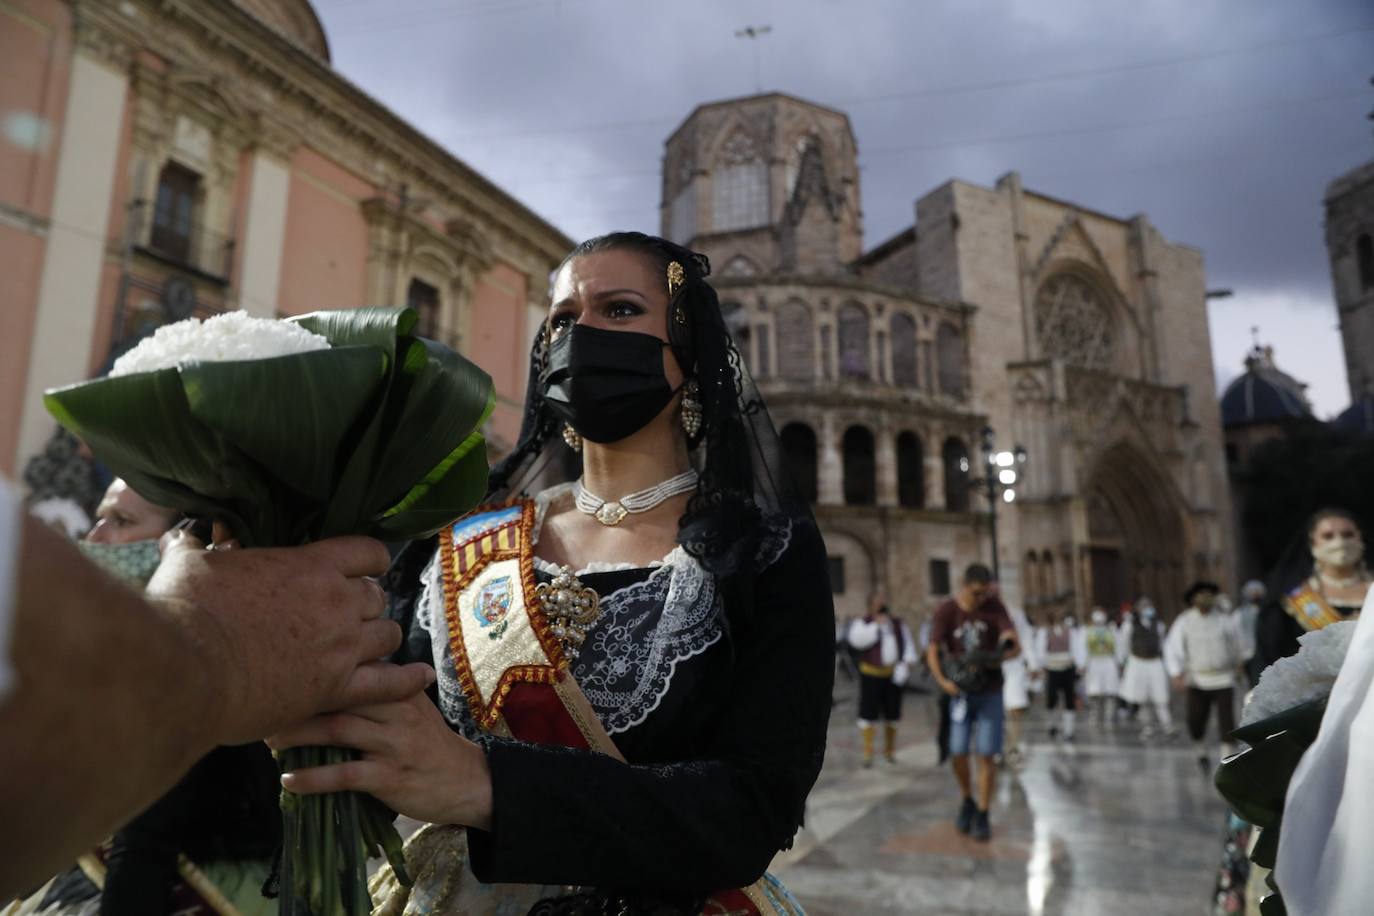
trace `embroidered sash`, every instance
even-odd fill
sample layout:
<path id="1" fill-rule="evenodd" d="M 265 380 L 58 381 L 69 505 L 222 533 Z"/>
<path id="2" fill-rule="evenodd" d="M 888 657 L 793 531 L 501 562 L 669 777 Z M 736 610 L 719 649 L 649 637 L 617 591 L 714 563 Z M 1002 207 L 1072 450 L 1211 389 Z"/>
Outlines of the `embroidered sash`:
<path id="1" fill-rule="evenodd" d="M 535 743 L 589 749 L 625 761 L 569 670 L 569 660 L 551 631 L 535 597 L 532 535 L 536 509 L 530 499 L 508 504 L 477 509 L 442 532 L 439 549 L 449 642 L 459 683 L 476 721 L 485 730 Z M 708 901 L 702 913 L 747 916 L 801 913 L 775 881 L 767 876 L 749 887 L 716 892 Z"/>
<path id="2" fill-rule="evenodd" d="M 1284 608 L 1302 627 L 1306 631 L 1318 630 L 1330 624 L 1347 619 L 1338 613 L 1312 585 L 1311 580 L 1307 580 L 1291 591 L 1284 599 Z"/>

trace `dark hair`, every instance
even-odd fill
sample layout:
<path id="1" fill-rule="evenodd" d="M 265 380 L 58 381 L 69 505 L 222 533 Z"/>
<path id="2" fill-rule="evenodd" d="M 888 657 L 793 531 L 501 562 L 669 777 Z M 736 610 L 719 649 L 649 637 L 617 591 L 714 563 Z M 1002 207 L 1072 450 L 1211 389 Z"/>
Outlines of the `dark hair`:
<path id="1" fill-rule="evenodd" d="M 967 585 L 977 584 L 982 585 L 989 585 L 993 582 L 993 577 L 990 569 L 985 565 L 981 563 L 974 563 L 966 568 L 964 575 L 964 583 Z"/>
<path id="2" fill-rule="evenodd" d="M 1184 594 L 1183 598 L 1185 605 L 1190 605 L 1197 594 L 1205 591 L 1209 591 L 1220 596 L 1222 589 L 1218 584 L 1209 581 L 1201 580 L 1193 583 Z"/>
<path id="3" fill-rule="evenodd" d="M 1350 511 L 1335 507 L 1326 507 L 1319 510 L 1309 517 L 1306 528 L 1309 540 L 1311 538 L 1320 522 L 1330 518 L 1343 519 L 1354 525 L 1357 530 L 1363 533 L 1363 529 L 1358 519 Z"/>

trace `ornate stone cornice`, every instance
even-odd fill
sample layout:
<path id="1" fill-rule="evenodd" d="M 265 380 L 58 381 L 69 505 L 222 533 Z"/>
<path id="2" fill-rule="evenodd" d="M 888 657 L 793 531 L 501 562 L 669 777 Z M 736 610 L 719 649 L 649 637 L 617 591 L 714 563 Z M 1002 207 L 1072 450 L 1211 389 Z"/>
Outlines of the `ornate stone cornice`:
<path id="1" fill-rule="evenodd" d="M 73 43 L 76 49 L 98 59 L 113 68 L 125 72 L 130 68 L 139 43 L 137 32 L 127 23 L 121 22 L 109 6 L 90 2 L 72 2 L 71 7 Z"/>

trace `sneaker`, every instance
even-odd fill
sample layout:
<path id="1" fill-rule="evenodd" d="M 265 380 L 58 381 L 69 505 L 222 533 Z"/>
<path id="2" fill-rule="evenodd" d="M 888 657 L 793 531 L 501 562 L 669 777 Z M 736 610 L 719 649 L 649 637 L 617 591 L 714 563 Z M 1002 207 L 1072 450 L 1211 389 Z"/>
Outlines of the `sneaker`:
<path id="1" fill-rule="evenodd" d="M 868 769 L 872 768 L 873 764 L 873 757 L 865 757 L 862 762 L 862 766 L 864 769 Z"/>
<path id="2" fill-rule="evenodd" d="M 1059 730 L 1057 726 L 1051 726 L 1049 729 L 1049 736 L 1050 740 L 1056 740 L 1059 734 Z"/>
<path id="3" fill-rule="evenodd" d="M 1019 769 L 1022 765 L 1024 761 L 1024 757 L 1023 753 L 1019 747 L 1014 747 L 1005 754 L 1006 765 L 1014 769 Z"/>
<path id="4" fill-rule="evenodd" d="M 1209 756 L 1204 754 L 1198 757 L 1198 763 L 1204 774 L 1210 774 L 1211 770 L 1211 766 Z"/>
<path id="5" fill-rule="evenodd" d="M 969 834 L 973 826 L 976 815 L 979 813 L 972 798 L 965 798 L 960 807 L 958 815 L 956 819 L 956 827 L 960 833 Z M 986 816 L 984 813 L 984 818 L 986 821 Z"/>
<path id="6" fill-rule="evenodd" d="M 990 839 L 991 833 L 989 819 L 989 813 L 986 811 L 977 811 L 974 817 L 970 833 L 971 837 L 975 840 L 985 842 Z"/>

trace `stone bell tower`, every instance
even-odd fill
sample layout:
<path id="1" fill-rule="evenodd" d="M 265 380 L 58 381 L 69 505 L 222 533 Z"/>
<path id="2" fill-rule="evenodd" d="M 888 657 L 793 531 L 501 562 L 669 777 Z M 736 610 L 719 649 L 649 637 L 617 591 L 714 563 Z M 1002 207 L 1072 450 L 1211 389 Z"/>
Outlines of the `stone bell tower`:
<path id="1" fill-rule="evenodd" d="M 863 245 L 856 144 L 847 115 L 778 92 L 700 105 L 667 140 L 662 180 L 661 231 L 671 239 L 709 255 L 718 276 L 832 274 L 861 255 Z"/>

